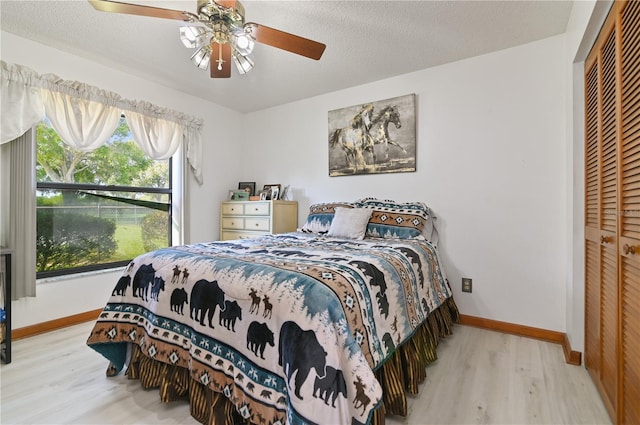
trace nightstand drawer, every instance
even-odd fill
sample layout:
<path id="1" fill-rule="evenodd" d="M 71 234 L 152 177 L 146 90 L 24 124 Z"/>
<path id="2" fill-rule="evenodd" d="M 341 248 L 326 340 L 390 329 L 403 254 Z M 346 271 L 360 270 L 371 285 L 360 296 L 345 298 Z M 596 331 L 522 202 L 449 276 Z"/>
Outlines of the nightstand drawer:
<path id="1" fill-rule="evenodd" d="M 253 202 L 245 205 L 244 215 L 259 215 L 270 216 L 270 202 L 257 202 Z"/>
<path id="2" fill-rule="evenodd" d="M 244 229 L 248 230 L 265 231 L 270 231 L 270 220 L 268 217 L 262 218 L 257 218 L 250 217 L 252 218 L 245 218 L 245 225 Z"/>
<path id="3" fill-rule="evenodd" d="M 270 233 L 266 232 L 253 232 L 231 231 L 223 231 L 221 235 L 222 239 L 220 240 L 232 240 L 245 239 L 257 237 L 267 235 Z"/>
<path id="4" fill-rule="evenodd" d="M 245 219 L 241 217 L 223 217 L 222 220 L 222 225 L 223 229 L 236 229 L 241 230 L 245 228 Z"/>
<path id="5" fill-rule="evenodd" d="M 243 203 L 236 203 L 228 202 L 230 203 L 226 203 L 222 204 L 222 214 L 225 215 L 244 215 L 244 208 L 245 204 Z"/>

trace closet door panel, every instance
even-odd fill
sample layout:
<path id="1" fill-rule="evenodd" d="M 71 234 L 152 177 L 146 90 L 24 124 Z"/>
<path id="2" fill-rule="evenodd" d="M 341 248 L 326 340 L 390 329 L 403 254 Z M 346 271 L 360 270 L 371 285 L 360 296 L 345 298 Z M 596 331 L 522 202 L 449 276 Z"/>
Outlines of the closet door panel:
<path id="1" fill-rule="evenodd" d="M 585 71 L 585 225 L 585 363 L 614 422 L 626 424 L 640 424 L 640 83 L 640 1 L 616 1 L 586 62 Z"/>
<path id="2" fill-rule="evenodd" d="M 602 49 L 600 62 L 601 74 L 600 90 L 601 108 L 600 116 L 601 128 L 601 173 L 601 242 L 601 279 L 600 283 L 601 309 L 600 335 L 601 339 L 601 369 L 600 378 L 605 394 L 606 402 L 613 411 L 617 410 L 618 368 L 618 248 L 617 240 L 618 220 L 618 125 L 616 86 L 617 32 L 612 29 Z"/>
<path id="3" fill-rule="evenodd" d="M 618 252 L 620 164 L 618 83 L 617 72 L 618 68 L 616 18 L 609 16 L 593 49 L 588 58 L 585 77 L 586 135 L 585 158 L 586 192 L 586 259 L 585 326 L 585 363 L 602 396 L 604 403 L 612 417 L 616 416 L 619 380 L 618 320 L 619 284 Z M 636 195 L 640 203 L 640 184 Z M 640 148 L 636 153 L 640 161 Z M 596 207 L 595 215 L 590 209 Z"/>
<path id="4" fill-rule="evenodd" d="M 585 117 L 586 121 L 585 162 L 585 284 L 585 365 L 595 382 L 600 383 L 601 356 L 600 349 L 600 282 L 601 278 L 600 265 L 600 162 L 599 135 L 599 66 L 598 57 L 590 57 L 588 69 L 585 78 Z"/>
<path id="5" fill-rule="evenodd" d="M 635 1 L 626 3 L 620 19 L 621 81 L 620 89 L 621 103 L 621 142 L 623 155 L 622 166 L 622 211 L 621 236 L 619 241 L 621 272 L 620 286 L 621 350 L 620 360 L 621 384 L 620 411 L 618 417 L 624 424 L 640 424 L 640 331 L 638 327 L 640 320 L 640 197 L 637 192 L 640 187 L 640 158 L 636 155 L 640 148 L 640 3 Z"/>

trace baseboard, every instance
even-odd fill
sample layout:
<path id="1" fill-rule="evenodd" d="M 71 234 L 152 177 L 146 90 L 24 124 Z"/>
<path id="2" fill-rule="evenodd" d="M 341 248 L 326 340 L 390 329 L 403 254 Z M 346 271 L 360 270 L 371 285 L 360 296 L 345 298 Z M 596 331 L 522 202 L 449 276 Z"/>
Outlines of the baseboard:
<path id="1" fill-rule="evenodd" d="M 543 340 L 549 342 L 557 343 L 562 345 L 565 360 L 568 364 L 577 365 L 581 365 L 581 352 L 571 350 L 570 344 L 567 336 L 565 333 L 547 330 L 504 322 L 460 314 L 460 323 L 465 325 L 532 338 Z M 12 330 L 12 340 L 16 340 L 59 329 L 88 321 L 96 320 L 103 309 L 97 309 L 95 310 L 16 329 Z"/>
<path id="2" fill-rule="evenodd" d="M 103 309 L 98 309 L 96 310 L 90 311 L 69 316 L 49 321 L 12 330 L 11 334 L 12 340 L 16 340 L 63 328 L 85 322 L 96 320 Z"/>
<path id="3" fill-rule="evenodd" d="M 567 335 L 565 334 L 564 340 L 562 344 L 566 362 L 569 364 L 580 366 L 581 364 L 581 359 L 582 353 L 578 351 L 571 350 L 570 342 Z"/>
<path id="4" fill-rule="evenodd" d="M 572 351 L 570 345 L 567 335 L 565 333 L 520 325 L 488 319 L 460 314 L 460 323 L 465 325 L 522 336 L 537 339 L 562 345 L 566 363 L 574 365 L 581 365 L 581 353 L 576 351 Z"/>

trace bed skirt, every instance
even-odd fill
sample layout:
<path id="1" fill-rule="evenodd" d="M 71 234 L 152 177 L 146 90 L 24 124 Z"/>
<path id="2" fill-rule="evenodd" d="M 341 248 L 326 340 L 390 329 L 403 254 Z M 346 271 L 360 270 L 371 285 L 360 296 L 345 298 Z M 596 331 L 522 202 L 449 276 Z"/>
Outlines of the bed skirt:
<path id="1" fill-rule="evenodd" d="M 418 394 L 418 386 L 426 377 L 426 367 L 437 359 L 436 349 L 440 338 L 451 334 L 453 323 L 459 322 L 459 313 L 452 296 L 428 317 L 409 340 L 399 347 L 385 363 L 374 372 L 383 389 L 383 401 L 378 409 L 374 411 L 371 425 L 384 425 L 386 414 L 406 416 L 407 412 L 406 392 Z M 129 379 L 138 379 L 144 389 L 159 388 L 161 401 L 166 403 L 181 399 L 188 399 L 192 416 L 200 423 L 210 425 L 228 425 L 247 423 L 236 411 L 235 407 L 226 396 L 190 378 L 189 369 L 156 361 L 144 355 L 136 345 L 132 345 L 133 350 L 126 374 Z M 114 373 L 111 365 L 107 371 L 108 377 Z"/>

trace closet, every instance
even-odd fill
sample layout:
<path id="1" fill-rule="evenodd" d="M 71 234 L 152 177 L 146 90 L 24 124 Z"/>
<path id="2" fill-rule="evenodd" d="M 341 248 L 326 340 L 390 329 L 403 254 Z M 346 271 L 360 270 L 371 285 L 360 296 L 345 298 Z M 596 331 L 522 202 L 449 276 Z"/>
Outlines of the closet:
<path id="1" fill-rule="evenodd" d="M 640 1 L 615 1 L 585 64 L 585 252 L 585 364 L 601 395 L 614 423 L 640 424 Z"/>

